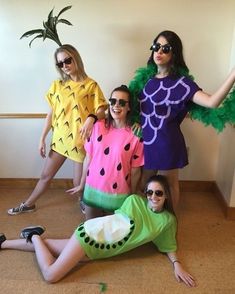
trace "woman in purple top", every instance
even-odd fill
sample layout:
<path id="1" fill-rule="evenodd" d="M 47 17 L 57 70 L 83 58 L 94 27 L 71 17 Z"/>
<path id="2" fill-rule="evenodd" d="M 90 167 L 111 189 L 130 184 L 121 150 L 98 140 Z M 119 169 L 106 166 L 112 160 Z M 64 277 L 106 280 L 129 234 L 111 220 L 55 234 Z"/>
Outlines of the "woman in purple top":
<path id="1" fill-rule="evenodd" d="M 185 117 L 189 109 L 189 102 L 191 101 L 202 106 L 214 108 L 218 106 L 226 96 L 234 84 L 235 78 L 235 70 L 233 70 L 218 90 L 214 94 L 210 95 L 202 91 L 198 86 L 190 77 L 188 68 L 184 60 L 182 43 L 177 34 L 171 31 L 162 31 L 154 40 L 150 49 L 152 52 L 147 64 L 157 67 L 157 71 L 155 76 L 147 81 L 139 96 L 141 120 L 141 124 L 143 132 L 145 162 L 142 180 L 142 186 L 144 186 L 146 179 L 160 170 L 167 176 L 172 190 L 174 208 L 176 209 L 179 199 L 179 192 L 178 169 L 182 168 L 188 164 L 187 151 L 183 135 L 180 128 L 181 123 Z"/>

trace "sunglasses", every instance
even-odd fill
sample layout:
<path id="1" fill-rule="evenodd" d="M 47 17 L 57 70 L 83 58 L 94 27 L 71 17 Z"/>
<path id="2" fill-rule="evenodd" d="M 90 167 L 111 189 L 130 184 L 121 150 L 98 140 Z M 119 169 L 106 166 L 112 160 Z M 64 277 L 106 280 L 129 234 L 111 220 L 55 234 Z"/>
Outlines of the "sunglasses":
<path id="1" fill-rule="evenodd" d="M 169 54 L 172 49 L 172 47 L 168 44 L 162 45 L 159 43 L 155 43 L 150 47 L 150 51 L 151 50 L 155 52 L 157 52 L 161 49 L 163 50 L 161 51 L 165 54 Z"/>
<path id="2" fill-rule="evenodd" d="M 115 98 L 110 98 L 109 100 L 109 104 L 112 106 L 116 105 L 117 101 L 118 103 L 118 105 L 122 107 L 125 107 L 128 102 L 129 101 L 127 101 L 123 99 L 119 99 L 119 100 Z"/>
<path id="3" fill-rule="evenodd" d="M 59 68 L 63 68 L 64 64 L 69 65 L 72 63 L 72 57 L 69 57 L 67 58 L 63 61 L 56 63 L 56 66 Z"/>
<path id="4" fill-rule="evenodd" d="M 155 196 L 162 197 L 164 194 L 165 193 L 161 190 L 156 190 L 154 191 L 150 189 L 145 191 L 147 197 L 148 196 L 152 196 L 154 193 Z"/>

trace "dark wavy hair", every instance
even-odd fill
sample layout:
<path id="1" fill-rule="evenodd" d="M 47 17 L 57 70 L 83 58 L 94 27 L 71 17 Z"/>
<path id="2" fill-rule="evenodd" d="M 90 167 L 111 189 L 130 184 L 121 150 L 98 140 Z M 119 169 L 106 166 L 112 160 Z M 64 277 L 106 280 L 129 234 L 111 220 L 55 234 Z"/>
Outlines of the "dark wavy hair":
<path id="1" fill-rule="evenodd" d="M 162 187 L 165 193 L 166 197 L 163 207 L 174 215 L 175 215 L 175 213 L 173 207 L 172 200 L 172 196 L 170 190 L 169 184 L 166 176 L 162 175 L 153 175 L 155 176 L 151 176 L 148 180 L 147 179 L 145 191 L 147 191 L 148 185 L 153 182 L 158 182 Z"/>
<path id="2" fill-rule="evenodd" d="M 114 92 L 118 91 L 126 93 L 128 96 L 128 100 L 130 111 L 128 111 L 126 119 L 126 126 L 130 126 L 129 127 L 133 124 L 131 123 L 132 109 L 132 95 L 129 89 L 126 85 L 122 85 L 120 86 L 115 88 L 111 93 L 110 98 L 111 98 Z M 110 112 L 110 108 L 108 108 L 108 112 L 107 116 L 105 120 L 105 124 L 106 128 L 110 128 L 110 125 L 111 127 L 113 121 L 113 117 L 112 117 Z"/>
<path id="3" fill-rule="evenodd" d="M 171 46 L 172 48 L 172 58 L 171 62 L 170 73 L 169 74 L 174 77 L 177 77 L 182 76 L 182 72 L 188 75 L 189 71 L 189 70 L 184 60 L 183 53 L 183 47 L 182 42 L 178 35 L 174 32 L 173 31 L 165 30 L 158 34 L 156 38 L 154 39 L 153 44 L 157 42 L 157 41 L 160 36 L 164 37 Z M 154 52 L 153 50 L 148 60 L 147 64 L 155 64 L 153 57 Z"/>

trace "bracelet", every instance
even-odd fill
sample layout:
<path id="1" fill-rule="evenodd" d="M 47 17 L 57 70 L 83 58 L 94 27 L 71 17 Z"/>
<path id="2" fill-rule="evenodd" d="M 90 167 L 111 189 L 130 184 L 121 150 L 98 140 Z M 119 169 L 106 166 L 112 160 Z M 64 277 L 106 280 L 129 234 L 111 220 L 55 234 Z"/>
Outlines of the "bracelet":
<path id="1" fill-rule="evenodd" d="M 92 114 L 89 114 L 88 117 L 92 117 L 94 120 L 94 125 L 96 123 L 98 119 L 96 115 Z"/>
<path id="2" fill-rule="evenodd" d="M 173 268 L 174 266 L 174 265 L 176 262 L 181 263 L 179 260 L 176 260 L 172 261 Z"/>

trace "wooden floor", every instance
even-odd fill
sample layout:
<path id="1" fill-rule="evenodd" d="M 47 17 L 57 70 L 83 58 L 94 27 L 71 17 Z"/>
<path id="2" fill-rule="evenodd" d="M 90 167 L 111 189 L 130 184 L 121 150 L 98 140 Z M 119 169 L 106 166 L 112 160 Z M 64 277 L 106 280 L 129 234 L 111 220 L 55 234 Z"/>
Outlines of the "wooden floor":
<path id="1" fill-rule="evenodd" d="M 44 282 L 40 273 L 33 253 L 5 250 L 0 251 L 0 293 L 8 294 L 17 293 L 27 294 L 56 293 L 84 293 L 88 294 L 101 293 L 100 283 L 107 285 L 106 293 L 117 294 L 160 293 L 182 294 L 186 293 L 215 294 L 235 294 L 235 221 L 229 221 L 225 219 L 219 203 L 215 196 L 210 192 L 183 192 L 181 198 L 178 239 L 179 243 L 179 257 L 186 266 L 196 278 L 198 284 L 196 288 L 190 289 L 175 280 L 171 264 L 165 256 L 156 251 L 153 245 L 149 244 L 118 257 L 110 259 L 79 264 L 77 268 L 59 283 L 50 286 Z M 38 202 L 36 212 L 15 216 L 8 216 L 5 210 L 14 206 L 27 196 L 30 189 L 0 188 L 0 231 L 4 232 L 8 238 L 17 238 L 21 228 L 34 224 L 41 224 L 47 228 L 46 235 L 51 238 L 65 238 L 71 235 L 73 231 L 82 219 L 77 203 L 76 198 L 66 195 L 63 189 L 50 189 Z"/>

